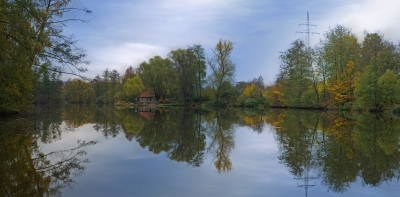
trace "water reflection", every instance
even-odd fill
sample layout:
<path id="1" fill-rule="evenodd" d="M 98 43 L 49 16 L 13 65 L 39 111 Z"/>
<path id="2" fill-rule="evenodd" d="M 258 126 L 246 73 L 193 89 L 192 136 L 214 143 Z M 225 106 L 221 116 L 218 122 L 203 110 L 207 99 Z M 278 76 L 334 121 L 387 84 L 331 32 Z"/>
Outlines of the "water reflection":
<path id="1" fill-rule="evenodd" d="M 73 186 L 75 178 L 80 175 L 85 171 L 85 164 L 90 161 L 83 156 L 87 153 L 83 148 L 97 143 L 94 141 L 87 142 L 83 141 L 78 141 L 76 147 L 64 150 L 55 150 L 47 153 L 42 151 L 39 141 L 46 143 L 50 143 L 61 139 L 62 130 L 61 123 L 61 117 L 58 110 L 53 111 L 47 108 L 42 108 L 34 116 L 14 117 L 11 119 L 0 119 L 0 142 L 1 146 L 0 153 L 0 193 L 6 196 L 55 196 L 61 194 L 60 189 Z"/>
<path id="2" fill-rule="evenodd" d="M 168 158 L 180 162 L 184 162 L 194 167 L 201 166 L 207 153 L 212 155 L 215 167 L 219 173 L 232 171 L 234 165 L 230 158 L 230 153 L 235 147 L 235 130 L 239 127 L 249 127 L 255 132 L 260 134 L 270 128 L 274 131 L 280 152 L 279 159 L 282 165 L 286 166 L 297 181 L 299 186 L 305 188 L 306 194 L 308 188 L 314 186 L 318 180 L 331 191 L 342 193 L 350 189 L 350 184 L 355 182 L 359 176 L 364 184 L 375 187 L 386 181 L 399 180 L 400 158 L 399 146 L 400 130 L 400 123 L 398 117 L 386 115 L 362 114 L 338 114 L 331 112 L 324 112 L 293 110 L 272 110 L 263 112 L 248 110 L 224 110 L 196 111 L 192 109 L 133 109 L 119 110 L 109 106 L 98 107 L 90 112 L 85 112 L 78 118 L 74 117 L 76 113 L 70 113 L 72 117 L 63 116 L 72 126 L 93 122 L 95 130 L 102 132 L 105 137 L 116 137 L 120 132 L 124 134 L 129 141 L 136 141 L 143 147 L 156 154 L 165 153 Z M 86 108 L 78 108 L 70 111 L 83 110 Z"/>
<path id="3" fill-rule="evenodd" d="M 274 112 L 272 117 L 267 119 L 275 128 L 277 138 L 280 148 L 280 161 L 289 168 L 291 173 L 296 177 L 303 177 L 311 171 L 316 172 L 313 174 L 322 179 L 322 183 L 331 191 L 342 193 L 346 191 L 350 188 L 350 184 L 354 182 L 360 177 L 364 185 L 376 187 L 384 182 L 388 182 L 394 180 L 399 180 L 400 174 L 400 155 L 399 148 L 400 126 L 398 117 L 386 115 L 360 114 L 343 115 L 336 115 L 328 113 L 320 113 L 301 111 L 281 111 Z M 312 178 L 308 176 L 308 181 Z"/>
<path id="4" fill-rule="evenodd" d="M 84 147 L 96 143 L 79 141 L 76 147 L 65 150 L 57 150 L 47 153 L 41 152 L 41 143 L 47 144 L 54 143 L 62 139 L 63 132 L 79 132 L 79 128 L 87 124 L 107 139 L 123 135 L 130 143 L 137 143 L 143 148 L 155 154 L 163 154 L 171 160 L 185 163 L 191 167 L 203 166 L 207 156 L 210 157 L 217 173 L 228 173 L 235 169 L 230 154 L 243 144 L 235 144 L 235 135 L 239 129 L 245 127 L 250 128 L 256 136 L 266 132 L 272 132 L 279 149 L 279 160 L 282 166 L 285 166 L 294 177 L 294 183 L 303 188 L 307 197 L 309 188 L 319 184 L 336 193 L 344 193 L 349 190 L 352 184 L 360 179 L 365 186 L 378 187 L 383 183 L 400 180 L 400 151 L 399 147 L 400 131 L 400 122 L 398 117 L 386 115 L 322 112 L 294 110 L 280 110 L 258 111 L 234 109 L 201 111 L 192 109 L 117 109 L 111 106 L 68 105 L 60 108 L 40 108 L 41 118 L 16 118 L 16 120 L 4 120 L 1 125 L 0 142 L 5 148 L 0 151 L 0 169 L 1 182 L 0 192 L 10 196 L 49 196 L 59 194 L 60 188 L 72 185 L 75 177 L 83 173 L 85 169 Z"/>
<path id="5" fill-rule="evenodd" d="M 209 151 L 213 154 L 214 158 L 213 161 L 215 166 L 219 173 L 222 172 L 229 172 L 232 168 L 232 163 L 230 159 L 229 154 L 233 149 L 235 144 L 234 139 L 235 125 L 232 123 L 235 123 L 237 119 L 236 115 L 230 111 L 222 111 L 218 110 L 213 113 L 209 113 L 211 115 L 206 118 L 207 131 L 207 135 L 211 140 L 211 142 L 207 149 Z"/>
<path id="6" fill-rule="evenodd" d="M 185 110 L 175 110 L 172 109 L 168 110 L 159 110 L 155 112 L 139 113 L 141 117 L 138 117 L 131 113 L 127 113 L 125 118 L 136 119 L 141 130 L 135 132 L 135 140 L 144 148 L 148 148 L 148 150 L 157 154 L 165 152 L 168 158 L 180 162 L 184 162 L 195 167 L 199 166 L 203 163 L 205 147 L 205 129 L 201 119 L 201 113 L 195 113 L 189 109 Z M 129 128 L 131 122 L 125 121 L 125 128 Z M 130 130 L 126 130 L 126 132 L 130 132 Z M 146 117 L 153 117 L 150 119 Z"/>

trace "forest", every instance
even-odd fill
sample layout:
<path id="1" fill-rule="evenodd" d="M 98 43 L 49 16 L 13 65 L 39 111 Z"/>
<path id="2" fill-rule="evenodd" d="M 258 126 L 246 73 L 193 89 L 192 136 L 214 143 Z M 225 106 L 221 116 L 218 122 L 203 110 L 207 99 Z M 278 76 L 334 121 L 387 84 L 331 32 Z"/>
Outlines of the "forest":
<path id="1" fill-rule="evenodd" d="M 400 101 L 400 87 L 398 77 L 400 70 L 400 59 L 399 46 L 385 39 L 383 33 L 365 33 L 362 41 L 349 28 L 339 24 L 325 32 L 319 44 L 313 47 L 308 46 L 304 41 L 299 39 L 292 42 L 287 50 L 280 53 L 280 70 L 274 82 L 266 85 L 260 76 L 248 81 L 235 81 L 235 65 L 231 56 L 234 46 L 233 41 L 220 39 L 212 50 L 212 54 L 205 54 L 205 50 L 201 45 L 195 44 L 183 49 L 171 50 L 167 57 L 155 56 L 137 66 L 129 66 L 123 75 L 116 70 L 107 68 L 92 79 L 85 77 L 84 73 L 89 62 L 85 50 L 77 46 L 77 41 L 72 35 L 64 35 L 63 28 L 69 22 L 86 22 L 84 19 L 66 18 L 62 15 L 68 12 L 92 13 L 89 9 L 71 7 L 71 0 L 20 0 L 16 1 L 0 0 L 0 114 L 22 112 L 34 104 L 79 103 L 113 104 L 118 103 L 134 103 L 139 95 L 145 91 L 151 92 L 160 104 L 168 103 L 176 105 L 242 107 L 268 107 L 334 109 L 371 111 L 388 111 L 396 109 Z M 71 79 L 64 81 L 60 80 L 62 75 L 70 75 Z"/>

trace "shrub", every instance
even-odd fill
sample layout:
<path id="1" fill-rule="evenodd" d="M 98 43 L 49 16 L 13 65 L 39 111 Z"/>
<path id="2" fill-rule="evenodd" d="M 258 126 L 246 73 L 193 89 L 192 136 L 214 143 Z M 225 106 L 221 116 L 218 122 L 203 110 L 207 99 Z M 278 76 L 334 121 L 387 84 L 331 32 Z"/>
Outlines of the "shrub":
<path id="1" fill-rule="evenodd" d="M 241 95 L 238 97 L 237 98 L 235 105 L 238 106 L 245 106 L 246 97 L 243 95 Z"/>
<path id="2" fill-rule="evenodd" d="M 254 107 L 256 104 L 256 99 L 252 98 L 248 98 L 244 101 L 246 102 L 244 103 L 246 107 Z"/>
<path id="3" fill-rule="evenodd" d="M 164 98 L 163 100 L 162 96 L 158 101 L 158 103 L 165 104 L 165 103 L 169 103 L 169 99 L 168 98 Z"/>

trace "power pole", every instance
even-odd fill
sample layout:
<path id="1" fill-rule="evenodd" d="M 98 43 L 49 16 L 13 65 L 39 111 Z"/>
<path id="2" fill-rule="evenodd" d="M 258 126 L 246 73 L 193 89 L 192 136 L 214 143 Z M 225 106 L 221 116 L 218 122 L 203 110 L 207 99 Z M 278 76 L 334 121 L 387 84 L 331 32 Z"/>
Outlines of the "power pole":
<path id="1" fill-rule="evenodd" d="M 305 196 L 308 197 L 308 188 L 311 187 L 315 186 L 316 184 L 317 183 L 311 184 L 308 182 L 313 179 L 317 179 L 320 177 L 318 176 L 314 177 L 310 177 L 309 174 L 309 169 L 306 169 L 306 171 L 303 176 L 304 177 L 300 177 L 294 178 L 298 180 L 303 180 L 304 182 L 305 183 L 301 185 L 297 184 L 297 187 L 304 188 L 305 190 Z"/>
<path id="2" fill-rule="evenodd" d="M 314 32 L 310 31 L 310 26 L 318 27 L 314 24 L 310 24 L 309 19 L 309 14 L 307 11 L 307 16 L 306 23 L 302 23 L 298 25 L 302 25 L 306 26 L 306 30 L 302 31 L 297 31 L 294 33 L 303 33 L 307 34 L 307 46 L 306 50 L 307 56 L 307 62 L 308 64 L 312 64 L 311 58 L 311 54 L 309 50 L 310 50 L 310 34 L 319 34 L 318 32 Z M 319 102 L 319 96 L 317 88 L 316 79 L 315 81 L 315 77 L 313 74 L 313 78 L 314 84 L 313 84 L 315 92 L 317 97 L 317 101 Z M 312 72 L 314 73 L 314 68 L 312 68 Z"/>
<path id="3" fill-rule="evenodd" d="M 309 14 L 307 11 L 307 18 L 306 23 L 302 23 L 298 25 L 302 25 L 306 26 L 306 30 L 302 31 L 296 31 L 296 33 L 306 33 L 307 35 L 307 45 L 309 49 L 310 46 L 310 41 L 309 43 L 310 34 L 319 34 L 318 32 L 314 32 L 310 31 L 310 26 L 314 26 L 317 27 L 317 25 L 311 24 L 310 25 L 309 18 Z"/>
<path id="4" fill-rule="evenodd" d="M 296 177 L 295 178 L 295 179 L 304 181 L 304 184 L 299 185 L 297 182 L 297 187 L 304 188 L 305 192 L 305 197 L 308 197 L 308 189 L 316 185 L 316 183 L 312 184 L 309 183 L 310 181 L 315 179 L 319 179 L 319 174 L 316 176 L 310 176 L 310 172 L 312 168 L 312 164 L 313 156 L 315 153 L 315 151 L 313 151 L 316 137 L 316 128 L 315 128 L 313 133 L 310 145 L 307 149 L 309 150 L 309 157 L 308 155 L 309 160 L 305 162 L 304 163 L 303 170 L 304 170 L 301 174 Z"/>

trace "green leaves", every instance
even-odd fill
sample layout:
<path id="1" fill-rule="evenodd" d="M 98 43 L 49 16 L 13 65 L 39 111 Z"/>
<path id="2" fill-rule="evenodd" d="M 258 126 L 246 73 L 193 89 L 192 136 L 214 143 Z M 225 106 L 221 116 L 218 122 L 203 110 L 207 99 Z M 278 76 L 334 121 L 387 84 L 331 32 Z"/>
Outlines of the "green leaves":
<path id="1" fill-rule="evenodd" d="M 73 103 L 90 103 L 94 101 L 94 98 L 95 92 L 92 87 L 90 83 L 85 82 L 79 79 L 73 79 L 72 81 L 68 81 L 63 88 L 63 90 L 64 96 L 66 101 Z"/>
<path id="2" fill-rule="evenodd" d="M 355 109 L 362 110 L 383 111 L 388 109 L 394 105 L 400 103 L 397 95 L 400 94 L 400 88 L 397 88 L 397 78 L 400 71 L 400 53 L 397 46 L 384 39 L 382 34 L 376 33 L 367 33 L 362 44 L 359 44 L 356 36 L 352 33 L 350 29 L 341 25 L 337 25 L 325 33 L 324 38 L 316 50 L 307 49 L 301 40 L 294 41 L 289 49 L 280 54 L 281 63 L 280 72 L 278 76 L 277 81 L 266 93 L 270 100 L 274 100 L 272 87 L 283 87 L 278 91 L 283 93 L 287 106 L 292 107 L 321 107 L 341 109 Z M 279 102 L 279 106 L 283 106 L 283 102 Z M 315 96 L 311 95 L 313 91 Z"/>
<path id="3" fill-rule="evenodd" d="M 368 110 L 377 111 L 381 111 L 386 110 L 396 104 L 400 103 L 400 91 L 399 93 L 400 85 L 397 76 L 392 70 L 387 70 L 378 80 L 378 77 L 374 71 L 372 66 L 368 66 L 365 72 L 361 77 L 356 87 L 355 91 L 356 101 L 357 107 Z"/>
<path id="4" fill-rule="evenodd" d="M 222 92 L 222 87 L 224 83 L 232 83 L 234 75 L 235 69 L 235 64 L 231 61 L 230 56 L 233 50 L 233 43 L 228 40 L 220 40 L 217 44 L 214 50 L 213 49 L 214 57 L 208 60 L 208 64 L 212 70 L 212 74 L 210 80 L 210 84 L 216 88 L 216 92 L 215 96 L 217 104 L 221 104 L 219 102 Z"/>
<path id="5" fill-rule="evenodd" d="M 290 107 L 299 107 L 303 105 L 302 94 L 307 91 L 312 84 L 313 75 L 311 55 L 312 53 L 311 49 L 307 48 L 303 41 L 299 40 L 295 40 L 295 41 L 291 43 L 291 47 L 287 50 L 281 53 L 280 57 L 281 61 L 280 69 L 279 78 L 283 80 L 282 86 L 285 96 L 287 103 Z M 306 103 L 310 103 L 310 101 L 305 101 Z"/>
<path id="6" fill-rule="evenodd" d="M 138 70 L 138 74 L 146 88 L 149 88 L 153 90 L 157 100 L 162 97 L 164 98 L 168 97 L 169 92 L 173 89 L 173 85 L 177 85 L 172 81 L 176 80 L 176 76 L 173 71 L 171 61 L 168 59 L 164 59 L 159 56 L 155 56 L 148 61 L 150 62 L 144 62 L 139 66 Z"/>
<path id="7" fill-rule="evenodd" d="M 139 96 L 144 90 L 145 88 L 143 84 L 141 79 L 137 76 L 136 77 L 128 79 L 126 83 L 124 84 L 123 89 L 126 95 L 128 96 L 129 100 L 133 101 L 135 97 Z"/>
<path id="8" fill-rule="evenodd" d="M 398 78 L 397 80 L 397 75 L 391 70 L 388 69 L 379 79 L 378 82 L 378 87 L 380 92 L 379 97 L 379 98 L 381 105 L 387 108 L 395 104 L 396 104 L 400 103 L 400 86 Z"/>
<path id="9" fill-rule="evenodd" d="M 48 0 L 38 1 L 22 0 L 16 1 L 0 0 L 0 61 L 0 113 L 5 112 L 17 112 L 22 110 L 31 104 L 33 100 L 33 92 L 38 79 L 45 70 L 58 73 L 66 73 L 65 69 L 68 69 L 73 74 L 83 72 L 87 69 L 79 65 L 90 63 L 85 60 L 86 55 L 84 50 L 76 46 L 76 41 L 73 36 L 67 36 L 62 34 L 62 28 L 68 21 L 81 21 L 78 19 L 67 19 L 62 17 L 65 12 L 80 10 L 81 11 L 88 11 L 68 6 L 71 0 Z"/>

